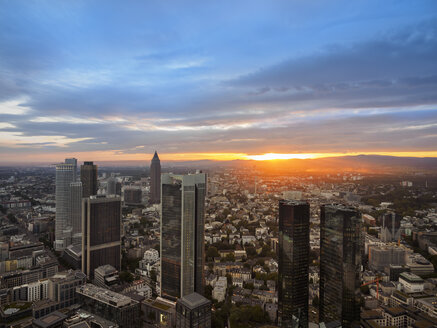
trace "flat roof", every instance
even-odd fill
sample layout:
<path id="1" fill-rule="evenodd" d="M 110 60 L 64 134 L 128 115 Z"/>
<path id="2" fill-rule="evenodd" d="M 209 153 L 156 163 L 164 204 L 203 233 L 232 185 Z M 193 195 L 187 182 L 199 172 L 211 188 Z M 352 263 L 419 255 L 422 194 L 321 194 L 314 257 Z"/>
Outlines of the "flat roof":
<path id="1" fill-rule="evenodd" d="M 211 303 L 210 301 L 201 295 L 197 293 L 193 293 L 182 297 L 179 301 L 180 303 L 187 307 L 191 309 L 194 309 L 198 307 L 206 305 Z"/>

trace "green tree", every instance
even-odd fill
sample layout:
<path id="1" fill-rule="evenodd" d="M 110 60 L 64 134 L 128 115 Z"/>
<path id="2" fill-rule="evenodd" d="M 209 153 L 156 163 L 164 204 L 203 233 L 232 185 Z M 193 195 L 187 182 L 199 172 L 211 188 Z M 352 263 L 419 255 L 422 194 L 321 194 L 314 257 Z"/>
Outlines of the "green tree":
<path id="1" fill-rule="evenodd" d="M 211 260 L 216 257 L 219 257 L 220 255 L 216 247 L 214 246 L 210 246 L 207 251 L 206 254 L 207 259 L 211 259 Z"/>
<path id="2" fill-rule="evenodd" d="M 312 301 L 312 305 L 315 307 L 318 307 L 319 305 L 319 297 L 316 295 L 315 295 Z"/>
<path id="3" fill-rule="evenodd" d="M 120 280 L 124 282 L 130 283 L 134 281 L 134 277 L 130 272 L 126 271 L 122 271 L 119 275 Z"/>
<path id="4" fill-rule="evenodd" d="M 153 268 L 150 273 L 150 277 L 153 282 L 156 283 L 157 279 L 157 274 L 155 269 Z"/>

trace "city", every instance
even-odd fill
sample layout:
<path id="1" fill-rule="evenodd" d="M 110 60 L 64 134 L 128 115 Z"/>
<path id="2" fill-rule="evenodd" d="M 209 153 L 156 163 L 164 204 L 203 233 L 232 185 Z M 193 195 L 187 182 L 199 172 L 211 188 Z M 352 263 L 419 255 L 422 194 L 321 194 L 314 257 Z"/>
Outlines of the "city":
<path id="1" fill-rule="evenodd" d="M 437 328 L 437 0 L 371 0 L 359 1 L 275 0 L 203 1 L 189 0 L 0 0 L 0 328 Z"/>
<path id="2" fill-rule="evenodd" d="M 81 166 L 74 157 L 47 168 L 4 167 L 0 170 L 1 224 L 1 316 L 5 327 L 75 327 L 80 325 L 107 327 L 356 327 L 434 327 L 437 323 L 437 234 L 434 230 L 437 223 L 437 174 L 429 172 L 420 174 L 368 174 L 355 172 L 274 174 L 257 167 L 219 166 L 205 170 L 163 166 L 156 151 L 148 166 L 124 168 L 100 167 L 86 160 Z"/>

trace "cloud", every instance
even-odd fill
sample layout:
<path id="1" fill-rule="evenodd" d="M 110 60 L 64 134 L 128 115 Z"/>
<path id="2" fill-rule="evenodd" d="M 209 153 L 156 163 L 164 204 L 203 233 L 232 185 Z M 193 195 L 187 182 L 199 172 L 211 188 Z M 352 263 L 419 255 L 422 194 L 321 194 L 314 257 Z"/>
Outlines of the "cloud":
<path id="1" fill-rule="evenodd" d="M 24 105 L 27 99 L 22 97 L 22 98 L 11 100 L 0 102 L 0 115 L 22 115 L 26 114 L 32 110 L 28 106 Z"/>

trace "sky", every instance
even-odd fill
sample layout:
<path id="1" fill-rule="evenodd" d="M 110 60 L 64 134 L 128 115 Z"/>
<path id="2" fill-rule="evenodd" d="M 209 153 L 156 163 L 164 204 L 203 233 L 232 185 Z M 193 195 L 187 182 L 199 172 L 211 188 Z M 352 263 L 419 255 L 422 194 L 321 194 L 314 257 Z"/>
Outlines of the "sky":
<path id="1" fill-rule="evenodd" d="M 1 0 L 0 11 L 0 162 L 60 161 L 73 155 L 81 160 L 150 160 L 155 149 L 166 160 L 300 158 L 345 154 L 379 154 L 403 156 L 437 156 L 437 1 L 256 1 L 79 1 L 57 1 Z M 267 153 L 279 154 L 260 157 Z"/>

